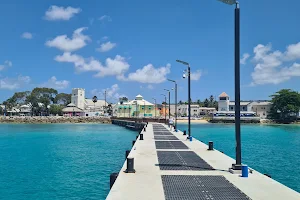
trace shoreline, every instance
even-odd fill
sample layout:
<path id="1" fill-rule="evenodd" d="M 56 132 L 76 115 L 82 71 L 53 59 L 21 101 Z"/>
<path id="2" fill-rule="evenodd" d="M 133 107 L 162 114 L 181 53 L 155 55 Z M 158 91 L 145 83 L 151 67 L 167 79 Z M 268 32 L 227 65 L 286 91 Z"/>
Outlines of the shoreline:
<path id="1" fill-rule="evenodd" d="M 106 117 L 75 117 L 55 116 L 32 116 L 34 117 L 28 116 L 21 116 L 23 117 L 18 116 L 14 116 L 12 117 L 1 117 L 0 120 L 0 124 L 80 124 L 78 123 L 85 124 L 95 124 L 99 123 L 104 124 L 111 124 L 111 119 Z"/>

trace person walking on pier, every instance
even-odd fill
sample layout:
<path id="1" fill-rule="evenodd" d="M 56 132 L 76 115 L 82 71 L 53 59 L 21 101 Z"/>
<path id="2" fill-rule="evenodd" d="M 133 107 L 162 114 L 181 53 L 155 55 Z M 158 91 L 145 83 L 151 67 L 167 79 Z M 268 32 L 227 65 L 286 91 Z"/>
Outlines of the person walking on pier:
<path id="1" fill-rule="evenodd" d="M 170 131 L 173 131 L 174 120 L 175 119 L 171 118 L 169 120 L 169 125 Z"/>

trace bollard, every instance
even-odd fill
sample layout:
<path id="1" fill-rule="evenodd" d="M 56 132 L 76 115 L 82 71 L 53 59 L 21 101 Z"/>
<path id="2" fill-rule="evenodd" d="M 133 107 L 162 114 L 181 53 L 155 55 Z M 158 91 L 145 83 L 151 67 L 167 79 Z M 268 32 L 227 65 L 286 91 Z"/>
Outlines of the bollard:
<path id="1" fill-rule="evenodd" d="M 186 131 L 185 129 L 183 135 L 186 135 Z"/>
<path id="2" fill-rule="evenodd" d="M 130 150 L 126 150 L 125 155 L 125 161 L 130 153 Z"/>
<path id="3" fill-rule="evenodd" d="M 135 173 L 134 164 L 134 158 L 127 158 L 127 168 L 125 172 L 126 173 Z"/>
<path id="4" fill-rule="evenodd" d="M 248 166 L 246 165 L 242 165 L 242 177 L 243 177 L 247 178 L 248 176 Z"/>
<path id="5" fill-rule="evenodd" d="M 132 142 L 132 145 L 133 147 L 136 141 L 134 139 Z"/>
<path id="6" fill-rule="evenodd" d="M 110 187 L 111 189 L 116 180 L 118 176 L 118 173 L 112 173 L 110 176 Z"/>
<path id="7" fill-rule="evenodd" d="M 140 134 L 140 140 L 145 140 L 143 138 L 143 134 Z"/>
<path id="8" fill-rule="evenodd" d="M 214 150 L 213 147 L 213 142 L 211 141 L 209 141 L 209 145 L 207 146 L 209 146 L 208 150 L 210 151 Z"/>
<path id="9" fill-rule="evenodd" d="M 189 140 L 192 141 L 193 137 L 191 136 L 190 135 Z"/>

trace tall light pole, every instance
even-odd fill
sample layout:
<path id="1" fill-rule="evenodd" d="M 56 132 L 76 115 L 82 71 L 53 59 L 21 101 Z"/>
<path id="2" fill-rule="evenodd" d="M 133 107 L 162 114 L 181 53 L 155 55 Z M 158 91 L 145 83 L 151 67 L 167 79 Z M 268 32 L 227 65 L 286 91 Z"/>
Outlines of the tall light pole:
<path id="1" fill-rule="evenodd" d="M 163 90 L 168 91 L 169 103 L 169 107 L 168 105 L 169 109 L 168 107 L 169 117 L 169 121 L 170 119 L 170 90 L 166 89 Z"/>
<path id="2" fill-rule="evenodd" d="M 177 130 L 177 111 L 178 113 L 177 108 L 177 84 L 175 80 L 167 79 L 167 80 L 175 83 L 175 130 Z"/>
<path id="3" fill-rule="evenodd" d="M 164 110 L 165 116 L 165 124 L 166 122 L 166 95 L 164 94 L 160 94 L 163 95 L 165 98 L 165 112 Z"/>
<path id="4" fill-rule="evenodd" d="M 188 79 L 188 135 L 190 139 L 191 135 L 191 118 L 190 120 L 191 116 L 191 93 L 190 89 L 191 91 L 190 84 L 191 86 L 190 81 L 191 83 L 190 78 L 190 67 L 189 63 L 185 62 L 186 61 L 176 60 L 178 62 L 182 64 L 187 66 L 188 67 L 187 71 Z"/>
<path id="5" fill-rule="evenodd" d="M 220 1 L 227 4 L 232 5 L 236 5 L 235 10 L 235 127 L 236 147 L 236 162 L 237 163 L 233 164 L 233 169 L 238 170 L 240 170 L 242 161 L 241 154 L 241 135 L 240 114 L 240 13 L 239 2 L 235 0 L 218 0 Z"/>
<path id="6" fill-rule="evenodd" d="M 154 100 L 155 106 L 155 119 L 156 117 L 156 99 L 155 98 L 151 98 Z"/>

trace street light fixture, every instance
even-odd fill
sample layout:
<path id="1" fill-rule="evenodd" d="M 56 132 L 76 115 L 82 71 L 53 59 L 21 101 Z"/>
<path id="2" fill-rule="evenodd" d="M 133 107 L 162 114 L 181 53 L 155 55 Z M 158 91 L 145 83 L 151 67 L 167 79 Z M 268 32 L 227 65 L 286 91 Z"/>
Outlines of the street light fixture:
<path id="1" fill-rule="evenodd" d="M 165 98 L 165 112 L 164 110 L 165 116 L 165 124 L 166 122 L 166 95 L 164 94 L 160 94 L 163 95 Z"/>
<path id="2" fill-rule="evenodd" d="M 191 83 L 190 76 L 190 67 L 189 63 L 186 62 L 181 60 L 176 60 L 176 62 L 178 62 L 182 64 L 187 66 L 188 67 L 187 71 L 188 81 L 188 135 L 190 139 L 191 135 L 191 118 L 190 120 L 191 114 L 191 93 L 190 89 L 191 91 L 190 84 L 191 86 L 190 81 Z"/>
<path id="3" fill-rule="evenodd" d="M 155 98 L 151 98 L 154 100 L 155 106 L 155 120 L 156 118 L 156 99 Z"/>
<path id="4" fill-rule="evenodd" d="M 178 113 L 177 108 L 177 84 L 175 80 L 167 79 L 168 81 L 176 83 L 175 84 L 175 130 L 177 130 L 177 114 L 178 116 L 177 111 Z"/>
<path id="5" fill-rule="evenodd" d="M 170 119 L 170 90 L 166 89 L 163 90 L 168 91 L 169 101 L 169 107 L 168 105 L 169 109 L 168 107 L 169 117 L 169 121 Z"/>
<path id="6" fill-rule="evenodd" d="M 235 13 L 235 127 L 236 147 L 236 163 L 231 167 L 236 170 L 241 170 L 242 159 L 241 156 L 241 135 L 240 114 L 240 13 L 239 2 L 235 0 L 218 0 L 226 4 L 232 5 L 236 4 Z"/>

